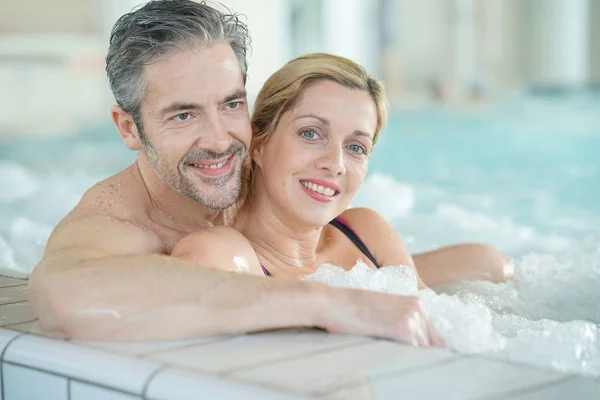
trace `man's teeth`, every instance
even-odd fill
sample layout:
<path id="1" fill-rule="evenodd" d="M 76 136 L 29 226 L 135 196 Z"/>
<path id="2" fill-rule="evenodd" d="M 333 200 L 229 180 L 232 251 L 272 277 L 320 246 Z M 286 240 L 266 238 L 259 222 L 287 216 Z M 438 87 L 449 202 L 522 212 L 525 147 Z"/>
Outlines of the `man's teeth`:
<path id="1" fill-rule="evenodd" d="M 207 165 L 195 164 L 194 165 L 199 168 L 204 169 L 218 169 L 222 167 L 226 164 L 227 160 L 225 160 L 221 162 L 220 163 Z"/>
<path id="2" fill-rule="evenodd" d="M 336 193 L 335 190 L 334 190 L 330 188 L 326 188 L 320 185 L 317 185 L 313 183 L 302 181 L 302 185 L 311 190 L 318 193 L 323 194 L 327 196 L 332 196 Z"/>

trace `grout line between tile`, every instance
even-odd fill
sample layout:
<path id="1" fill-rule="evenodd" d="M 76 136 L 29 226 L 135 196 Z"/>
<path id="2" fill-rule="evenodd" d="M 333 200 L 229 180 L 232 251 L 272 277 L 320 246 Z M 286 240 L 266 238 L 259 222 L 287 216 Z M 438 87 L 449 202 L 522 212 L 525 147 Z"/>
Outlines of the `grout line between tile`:
<path id="1" fill-rule="evenodd" d="M 234 379 L 225 376 L 225 381 L 233 383 L 242 384 L 250 387 L 263 388 L 274 391 L 278 393 L 298 395 L 306 395 L 301 393 L 296 392 L 289 388 L 285 388 L 267 383 L 247 381 Z M 156 372 L 152 380 L 156 379 L 156 376 L 165 371 L 172 366 L 178 370 L 205 377 L 214 378 L 218 379 L 222 377 L 208 370 L 199 369 L 195 367 L 193 368 L 186 366 L 174 365 L 170 364 L 166 364 L 156 370 Z M 151 400 L 145 391 L 142 400 Z M 152 381 L 148 381 L 148 388 L 151 382 Z"/>
<path id="2" fill-rule="evenodd" d="M 216 374 L 219 376 L 228 376 L 240 372 L 283 362 L 290 361 L 294 361 L 305 358 L 311 357 L 311 356 L 324 354 L 352 347 L 360 347 L 371 343 L 370 341 L 364 340 L 358 340 L 358 341 L 324 349 L 312 350 L 305 353 L 295 355 L 286 357 L 277 358 L 260 362 L 242 367 L 233 368 Z"/>
<path id="3" fill-rule="evenodd" d="M 71 378 L 68 378 L 67 381 L 67 400 L 71 400 Z"/>
<path id="4" fill-rule="evenodd" d="M 141 354 L 137 357 L 144 358 L 151 356 L 154 356 L 184 349 L 198 346 L 198 347 L 202 346 L 209 345 L 216 343 L 220 343 L 235 339 L 240 336 L 238 335 L 236 336 L 228 336 L 220 338 L 215 338 L 215 340 L 208 340 L 204 342 L 200 343 L 190 343 L 179 346 L 171 347 L 167 349 L 156 350 Z"/>
<path id="5" fill-rule="evenodd" d="M 82 383 L 98 387 L 123 394 L 130 395 L 135 397 L 139 397 L 141 393 L 138 393 L 122 389 L 117 388 L 100 383 L 79 378 L 77 378 L 61 374 L 57 372 L 41 368 L 23 364 L 17 362 L 9 361 L 3 361 L 3 364 L 6 364 L 20 367 L 48 374 L 56 377 L 60 377 L 68 379 L 75 382 Z"/>
<path id="6" fill-rule="evenodd" d="M 16 322 L 5 325 L 0 325 L 3 328 L 14 330 L 16 329 L 11 328 L 11 326 L 34 322 L 38 320 L 38 318 L 33 318 L 35 319 L 20 322 Z M 31 333 L 29 334 L 36 335 L 35 333 Z"/>
<path id="7" fill-rule="evenodd" d="M 23 301 L 18 301 L 14 302 L 4 303 L 0 304 L 0 308 L 7 305 L 11 305 L 24 303 L 28 303 L 28 300 L 21 300 Z"/>
<path id="8" fill-rule="evenodd" d="M 8 347 L 17 339 L 27 334 L 23 333 L 22 333 L 18 335 L 9 340 L 2 351 L 0 355 L 0 386 L 1 390 L 0 397 L 1 399 L 5 399 L 5 391 L 3 371 L 5 353 Z"/>
<path id="9" fill-rule="evenodd" d="M 374 380 L 378 380 L 385 379 L 391 377 L 399 377 L 443 365 L 450 364 L 457 362 L 462 359 L 460 357 L 455 357 L 439 361 L 432 364 L 422 365 L 416 367 L 393 371 L 387 371 L 379 374 L 375 373 L 368 377 Z M 321 393 L 314 393 L 311 395 L 320 397 L 327 396 L 333 394 L 338 391 L 343 390 L 352 389 L 361 385 L 356 383 L 352 382 L 348 384 L 340 386 L 330 391 L 325 392 Z"/>
<path id="10" fill-rule="evenodd" d="M 473 400 L 501 400 L 508 399 L 517 395 L 532 393 L 544 388 L 554 386 L 568 381 L 574 378 L 574 375 L 569 375 L 565 376 L 560 376 L 559 378 L 518 389 L 514 389 L 504 392 L 500 392 L 496 394 L 492 397 L 478 398 Z"/>
<path id="11" fill-rule="evenodd" d="M 16 284 L 11 284 L 4 286 L 0 286 L 0 290 L 4 288 L 8 288 L 20 286 L 27 286 L 27 283 L 14 283 Z"/>
<path id="12" fill-rule="evenodd" d="M 148 377 L 145 383 L 144 383 L 141 396 L 142 396 L 142 400 L 147 400 L 147 393 L 149 389 L 149 387 L 151 383 L 156 377 L 158 375 L 165 370 L 170 367 L 170 364 L 163 364 L 152 372 Z"/>

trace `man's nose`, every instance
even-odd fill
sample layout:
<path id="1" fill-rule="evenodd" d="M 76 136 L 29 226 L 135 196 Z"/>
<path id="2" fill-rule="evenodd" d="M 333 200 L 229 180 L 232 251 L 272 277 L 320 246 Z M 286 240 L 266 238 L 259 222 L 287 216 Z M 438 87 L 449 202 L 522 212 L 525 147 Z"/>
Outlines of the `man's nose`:
<path id="1" fill-rule="evenodd" d="M 321 169 L 326 170 L 332 175 L 341 175 L 345 174 L 346 170 L 344 162 L 344 156 L 343 147 L 341 144 L 329 143 L 324 150 L 324 153 L 318 160 L 317 168 Z"/>
<path id="2" fill-rule="evenodd" d="M 233 139 L 228 128 L 224 123 L 219 115 L 206 115 L 204 123 L 202 126 L 202 131 L 197 141 L 197 146 L 204 150 L 210 150 L 219 153 L 223 153 L 231 146 Z"/>

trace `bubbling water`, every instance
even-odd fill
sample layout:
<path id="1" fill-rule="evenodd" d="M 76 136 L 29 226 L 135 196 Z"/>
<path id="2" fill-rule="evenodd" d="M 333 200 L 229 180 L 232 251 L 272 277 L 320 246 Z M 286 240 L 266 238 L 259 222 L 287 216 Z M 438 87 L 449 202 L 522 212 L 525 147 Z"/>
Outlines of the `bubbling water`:
<path id="1" fill-rule="evenodd" d="M 350 272 L 329 264 L 324 264 L 314 273 L 303 278 L 328 284 L 332 286 L 370 290 L 399 295 L 419 296 L 434 326 L 444 338 L 448 348 L 463 354 L 477 354 L 585 375 L 600 376 L 600 312 L 596 307 L 597 289 L 600 285 L 600 258 L 586 259 L 586 264 L 574 266 L 572 257 L 566 262 L 561 262 L 554 256 L 532 254 L 524 257 L 515 264 L 515 277 L 509 283 L 495 284 L 488 282 L 464 282 L 437 288 L 437 293 L 429 288 L 418 292 L 416 275 L 412 268 L 405 266 L 391 266 L 373 270 L 360 260 Z"/>

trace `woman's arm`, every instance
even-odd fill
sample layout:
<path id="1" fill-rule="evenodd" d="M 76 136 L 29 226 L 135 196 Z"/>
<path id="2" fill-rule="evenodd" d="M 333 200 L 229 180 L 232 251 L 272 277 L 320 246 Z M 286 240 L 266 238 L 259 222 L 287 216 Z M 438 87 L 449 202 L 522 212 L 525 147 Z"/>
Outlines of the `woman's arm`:
<path id="1" fill-rule="evenodd" d="M 382 266 L 393 266 L 404 265 L 412 267 L 416 272 L 419 289 L 423 289 L 427 287 L 417 272 L 413 259 L 400 237 L 390 224 L 380 215 L 374 210 L 367 208 L 353 208 L 345 211 L 340 215 L 348 224 L 357 233 L 378 262 Z"/>

